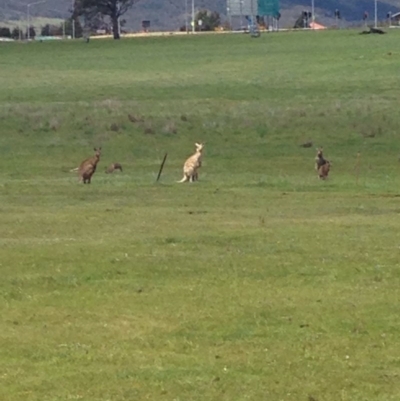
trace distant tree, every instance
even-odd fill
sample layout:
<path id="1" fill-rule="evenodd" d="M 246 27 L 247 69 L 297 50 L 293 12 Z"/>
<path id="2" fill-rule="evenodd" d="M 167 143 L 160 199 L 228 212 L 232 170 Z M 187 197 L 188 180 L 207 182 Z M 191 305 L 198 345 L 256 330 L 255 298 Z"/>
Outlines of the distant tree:
<path id="1" fill-rule="evenodd" d="M 63 25 L 53 25 L 47 24 L 42 28 L 41 33 L 41 35 L 44 36 L 61 36 L 63 33 Z"/>
<path id="2" fill-rule="evenodd" d="M 111 21 L 114 39 L 120 39 L 119 29 L 120 27 L 118 22 L 120 17 L 126 13 L 133 5 L 140 0 L 75 0 L 74 9 L 73 13 L 76 16 L 84 15 L 89 20 L 93 17 L 98 14 L 109 17 Z"/>
<path id="3" fill-rule="evenodd" d="M 72 37 L 73 35 L 73 21 L 75 21 L 75 38 L 79 38 L 82 37 L 82 33 L 83 33 L 82 27 L 78 18 L 70 18 L 66 20 L 65 21 L 65 34 Z"/>
<path id="4" fill-rule="evenodd" d="M 22 31 L 17 27 L 16 27 L 12 30 L 11 34 L 11 38 L 16 39 L 21 39 L 19 38 L 23 39 L 24 35 Z"/>
<path id="5" fill-rule="evenodd" d="M 11 38 L 11 32 L 9 28 L 7 27 L 0 27 L 0 37 L 9 38 Z"/>
<path id="6" fill-rule="evenodd" d="M 50 32 L 51 36 L 62 36 L 64 31 L 63 24 L 59 24 L 61 25 L 52 25 L 51 28 Z"/>
<path id="7" fill-rule="evenodd" d="M 30 26 L 29 28 L 29 35 L 31 39 L 35 38 L 36 34 L 36 32 L 34 28 L 35 27 Z M 26 31 L 27 32 L 28 32 L 28 30 Z M 28 36 L 27 34 L 25 35 Z"/>
<path id="8" fill-rule="evenodd" d="M 306 12 L 308 11 L 303 11 L 296 21 L 294 27 L 295 29 L 300 28 L 309 28 L 309 22 L 311 18 L 311 13 Z"/>
<path id="9" fill-rule="evenodd" d="M 75 7 L 73 12 L 72 17 L 76 22 L 76 26 L 78 23 L 82 32 L 82 37 L 88 39 L 91 33 L 95 33 L 99 30 L 104 30 L 108 31 L 108 24 L 104 20 L 105 16 L 95 10 L 96 9 L 86 10 L 82 9 L 79 2 L 83 0 L 76 0 Z"/>
<path id="10" fill-rule="evenodd" d="M 51 25 L 47 24 L 43 27 L 42 26 L 41 32 L 41 36 L 50 36 L 50 26 Z"/>
<path id="11" fill-rule="evenodd" d="M 199 30 L 207 31 L 211 31 L 214 30 L 220 26 L 221 22 L 220 14 L 218 12 L 214 12 L 207 10 L 200 10 L 196 15 L 195 20 Z M 199 24 L 200 19 L 202 22 L 200 26 Z"/>
<path id="12" fill-rule="evenodd" d="M 121 19 L 120 22 L 120 28 L 122 33 L 126 33 L 126 31 L 122 28 L 125 27 L 127 21 L 125 20 L 127 19 Z"/>

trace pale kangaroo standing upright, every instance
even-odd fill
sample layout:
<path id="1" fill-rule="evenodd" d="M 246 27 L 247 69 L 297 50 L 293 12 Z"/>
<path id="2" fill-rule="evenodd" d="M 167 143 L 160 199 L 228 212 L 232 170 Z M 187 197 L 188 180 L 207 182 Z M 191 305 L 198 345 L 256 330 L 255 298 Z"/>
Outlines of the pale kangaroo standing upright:
<path id="1" fill-rule="evenodd" d="M 204 148 L 204 144 L 195 143 L 196 148 L 196 152 L 185 161 L 183 169 L 183 179 L 177 182 L 181 182 L 179 183 L 186 182 L 193 182 L 198 179 L 198 170 L 202 164 L 202 158 L 203 154 L 202 153 Z"/>
<path id="2" fill-rule="evenodd" d="M 79 173 L 79 181 L 84 183 L 84 184 L 88 183 L 89 184 L 91 183 L 91 179 L 96 170 L 98 162 L 99 162 L 101 153 L 101 147 L 97 148 L 94 148 L 95 154 L 94 156 L 85 160 L 81 163 L 78 171 Z"/>
<path id="3" fill-rule="evenodd" d="M 320 179 L 326 179 L 328 176 L 330 169 L 331 163 L 323 157 L 323 149 L 322 147 L 318 149 L 317 150 L 317 155 L 315 159 L 315 168 L 317 172 Z"/>

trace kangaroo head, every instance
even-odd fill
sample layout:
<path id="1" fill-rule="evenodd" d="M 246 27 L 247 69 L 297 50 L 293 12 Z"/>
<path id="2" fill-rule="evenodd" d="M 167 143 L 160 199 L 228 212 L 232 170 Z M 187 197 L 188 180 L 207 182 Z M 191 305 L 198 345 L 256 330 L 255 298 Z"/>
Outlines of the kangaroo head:
<path id="1" fill-rule="evenodd" d="M 94 148 L 95 154 L 96 157 L 100 158 L 101 152 L 101 147 L 97 148 Z"/>
<path id="2" fill-rule="evenodd" d="M 202 152 L 204 147 L 204 143 L 202 144 L 203 143 L 198 144 L 200 143 L 195 143 L 196 151 L 197 152 L 201 153 Z"/>
<path id="3" fill-rule="evenodd" d="M 323 147 L 318 148 L 316 149 L 317 151 L 317 157 L 319 158 L 323 158 Z"/>

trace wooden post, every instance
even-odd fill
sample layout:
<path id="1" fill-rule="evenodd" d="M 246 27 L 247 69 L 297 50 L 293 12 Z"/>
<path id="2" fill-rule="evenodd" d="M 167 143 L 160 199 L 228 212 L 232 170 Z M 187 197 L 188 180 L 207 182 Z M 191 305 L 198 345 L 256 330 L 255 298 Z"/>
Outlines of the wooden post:
<path id="1" fill-rule="evenodd" d="M 356 176 L 356 185 L 358 186 L 359 181 L 360 165 L 360 155 L 361 155 L 359 151 L 357 154 L 357 157 L 355 169 L 356 171 L 355 170 Z"/>
<path id="2" fill-rule="evenodd" d="M 167 157 L 167 153 L 166 153 L 161 164 L 157 178 L 156 182 L 158 182 L 163 170 L 164 165 Z"/>

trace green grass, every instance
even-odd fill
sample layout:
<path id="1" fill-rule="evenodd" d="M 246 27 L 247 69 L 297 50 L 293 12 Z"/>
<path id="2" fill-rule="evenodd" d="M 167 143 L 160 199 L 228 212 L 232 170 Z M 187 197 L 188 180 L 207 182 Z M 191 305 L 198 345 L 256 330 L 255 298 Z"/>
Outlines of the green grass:
<path id="1" fill-rule="evenodd" d="M 80 42 L 0 44 L 0 109 L 0 305 L 0 399 L 6 401 L 105 400 L 257 400 L 380 401 L 399 400 L 398 301 L 400 278 L 399 187 L 398 44 L 400 32 L 359 37 L 355 31 L 269 34 L 255 40 L 245 35 L 229 35 Z M 195 141 L 206 141 L 204 161 L 197 184 L 178 184 L 184 160 L 193 151 Z M 70 170 L 92 154 L 92 146 L 103 146 L 102 158 L 91 185 L 80 185 Z M 333 165 L 329 181 L 319 181 L 314 170 L 315 146 L 321 145 Z M 118 160 L 124 167 L 123 174 L 104 175 L 105 166 Z M 160 183 L 154 182 L 165 151 L 169 154 Z M 128 114 L 144 117 L 142 123 L 130 123 Z M 309 150 L 298 146 L 309 139 L 316 144 Z M 360 166 L 356 169 L 356 153 L 360 152 Z"/>

